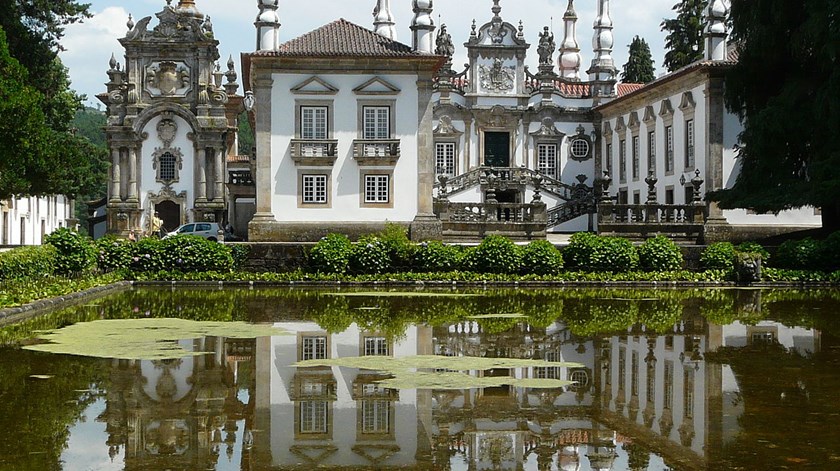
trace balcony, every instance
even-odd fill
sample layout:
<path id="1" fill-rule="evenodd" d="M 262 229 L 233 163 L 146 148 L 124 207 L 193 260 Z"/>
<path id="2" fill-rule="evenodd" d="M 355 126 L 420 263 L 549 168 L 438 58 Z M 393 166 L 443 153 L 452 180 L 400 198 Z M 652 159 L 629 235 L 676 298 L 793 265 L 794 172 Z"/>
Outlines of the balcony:
<path id="1" fill-rule="evenodd" d="M 318 166 L 332 166 L 336 161 L 338 149 L 338 140 L 323 140 L 293 139 L 291 142 L 291 156 L 297 165 Z"/>
<path id="2" fill-rule="evenodd" d="M 504 235 L 515 240 L 529 240 L 545 238 L 547 222 L 546 205 L 541 202 L 533 202 L 529 204 L 509 203 L 457 203 L 438 199 L 435 203 L 435 212 L 443 224 L 444 238 L 451 241 L 472 240 L 492 234 Z"/>
<path id="3" fill-rule="evenodd" d="M 362 166 L 395 166 L 401 154 L 400 145 L 400 140 L 354 140 L 353 144 L 354 148 L 354 159 Z"/>

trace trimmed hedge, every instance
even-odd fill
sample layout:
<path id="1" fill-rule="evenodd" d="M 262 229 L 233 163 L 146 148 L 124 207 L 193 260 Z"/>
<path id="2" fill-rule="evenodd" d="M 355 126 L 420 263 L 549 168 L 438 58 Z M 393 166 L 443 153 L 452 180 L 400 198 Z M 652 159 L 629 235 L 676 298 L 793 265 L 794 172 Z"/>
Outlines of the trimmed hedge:
<path id="1" fill-rule="evenodd" d="M 54 274 L 56 265 L 57 251 L 54 247 L 47 245 L 42 246 L 29 246 L 12 249 L 12 250 L 0 253 L 0 282 L 15 281 L 49 277 Z"/>
<path id="2" fill-rule="evenodd" d="M 96 249 L 92 240 L 88 237 L 80 234 L 67 228 L 61 228 L 48 235 L 45 240 L 46 245 L 52 245 L 57 251 L 55 273 L 59 275 L 78 275 L 90 271 L 96 265 Z"/>
<path id="3" fill-rule="evenodd" d="M 522 265 L 522 255 L 520 249 L 510 240 L 501 236 L 492 235 L 487 237 L 476 247 L 468 249 L 463 258 L 461 265 L 463 270 L 482 273 L 515 274 L 520 272 Z"/>
<path id="4" fill-rule="evenodd" d="M 577 233 L 571 239 L 570 244 L 564 252 L 564 256 L 569 262 L 571 267 L 585 270 L 611 272 L 627 272 L 637 270 L 639 266 L 639 254 L 631 242 L 626 239 L 614 237 L 603 237 L 588 233 Z"/>
<path id="5" fill-rule="evenodd" d="M 546 240 L 538 240 L 530 243 L 521 249 L 522 259 L 522 274 L 547 275 L 551 275 L 560 273 L 564 266 L 564 260 L 560 251 L 551 243 Z"/>
<path id="6" fill-rule="evenodd" d="M 672 271 L 681 270 L 684 265 L 684 258 L 681 249 L 672 241 L 666 237 L 661 235 L 654 238 L 646 240 L 638 249 L 640 266 L 644 271 Z"/>
<path id="7" fill-rule="evenodd" d="M 735 247 L 730 242 L 721 242 L 709 245 L 702 254 L 700 260 L 702 268 L 709 270 L 719 269 L 722 270 L 730 270 L 734 267 Z"/>

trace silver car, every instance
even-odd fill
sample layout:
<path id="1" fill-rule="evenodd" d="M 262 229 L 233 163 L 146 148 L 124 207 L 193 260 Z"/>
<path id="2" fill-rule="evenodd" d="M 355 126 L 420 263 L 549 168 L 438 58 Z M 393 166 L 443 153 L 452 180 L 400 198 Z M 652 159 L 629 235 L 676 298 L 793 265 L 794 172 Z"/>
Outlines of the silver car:
<path id="1" fill-rule="evenodd" d="M 198 223 L 189 223 L 181 225 L 174 231 L 167 234 L 163 237 L 166 238 L 178 235 L 192 235 L 199 236 L 211 241 L 218 241 L 218 233 L 220 228 L 218 223 L 200 222 Z"/>

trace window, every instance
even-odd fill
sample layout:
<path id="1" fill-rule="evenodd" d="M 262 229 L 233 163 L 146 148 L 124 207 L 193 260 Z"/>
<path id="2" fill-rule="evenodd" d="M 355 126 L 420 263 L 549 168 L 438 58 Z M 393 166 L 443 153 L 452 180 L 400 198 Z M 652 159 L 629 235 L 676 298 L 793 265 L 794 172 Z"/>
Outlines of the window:
<path id="1" fill-rule="evenodd" d="M 619 158 L 619 176 L 621 182 L 626 182 L 627 177 L 626 166 L 626 143 L 625 139 L 620 141 Z"/>
<path id="2" fill-rule="evenodd" d="M 695 135 L 694 120 L 692 119 L 686 121 L 685 128 L 686 136 L 685 166 L 688 170 L 695 166 Z"/>
<path id="3" fill-rule="evenodd" d="M 613 170 L 612 165 L 613 151 L 613 147 L 612 143 L 608 143 L 606 147 L 606 162 L 605 169 L 612 178 L 612 172 Z"/>
<path id="4" fill-rule="evenodd" d="M 655 172 L 656 168 L 656 135 L 655 131 L 648 132 L 648 172 Z"/>
<path id="5" fill-rule="evenodd" d="M 576 382 L 575 387 L 579 388 L 583 388 L 589 386 L 589 375 L 585 369 L 574 369 L 569 372 L 569 380 Z"/>
<path id="6" fill-rule="evenodd" d="M 637 136 L 633 136 L 632 161 L 632 176 L 634 180 L 638 180 L 640 175 L 640 158 L 639 154 L 640 150 L 640 138 Z"/>
<path id="7" fill-rule="evenodd" d="M 301 358 L 303 361 L 308 360 L 327 359 L 327 338 L 324 336 L 311 336 L 302 338 L 302 345 Z"/>
<path id="8" fill-rule="evenodd" d="M 206 223 L 201 223 L 196 225 L 196 232 L 207 232 L 211 230 L 211 225 Z"/>
<path id="9" fill-rule="evenodd" d="M 300 135 L 301 139 L 316 140 L 324 140 L 328 138 L 328 107 L 301 106 L 301 118 Z"/>
<path id="10" fill-rule="evenodd" d="M 656 383 L 655 378 L 656 371 L 655 368 L 655 363 L 649 362 L 647 367 L 646 388 L 646 398 L 647 402 L 653 404 L 655 400 Z"/>
<path id="11" fill-rule="evenodd" d="M 362 428 L 361 432 L 364 434 L 386 434 L 390 433 L 390 417 L 391 401 L 378 399 L 376 400 L 371 399 L 361 400 L 361 414 L 362 418 L 361 422 Z"/>
<path id="12" fill-rule="evenodd" d="M 456 166 L 455 153 L 456 147 L 455 143 L 448 142 L 446 143 L 436 143 L 436 174 L 441 175 L 452 176 L 456 175 Z"/>
<path id="13" fill-rule="evenodd" d="M 626 382 L 626 348 L 619 348 L 618 367 L 618 375 L 619 389 L 624 390 Z"/>
<path id="14" fill-rule="evenodd" d="M 300 401 L 300 413 L 299 432 L 302 434 L 326 434 L 328 425 L 328 405 L 326 401 Z"/>
<path id="15" fill-rule="evenodd" d="M 665 204 L 670 205 L 676 204 L 675 203 L 674 191 L 673 187 L 667 187 L 665 193 Z"/>
<path id="16" fill-rule="evenodd" d="M 386 356 L 390 355 L 389 343 L 385 337 L 365 337 L 364 342 L 364 356 Z"/>
<path id="17" fill-rule="evenodd" d="M 177 178 L 177 158 L 170 152 L 164 152 L 159 159 L 159 180 L 164 181 L 175 181 Z"/>
<path id="18" fill-rule="evenodd" d="M 673 173 L 674 169 L 674 143 L 673 126 L 667 126 L 665 129 L 665 140 L 666 138 L 665 147 L 666 152 L 665 161 L 665 171 L 669 173 Z"/>
<path id="19" fill-rule="evenodd" d="M 187 224 L 179 229 L 178 232 L 180 234 L 190 233 L 194 232 L 195 225 L 193 224 Z"/>
<path id="20" fill-rule="evenodd" d="M 557 161 L 557 144 L 538 144 L 538 171 L 544 175 L 557 180 L 557 172 L 558 168 Z"/>
<path id="21" fill-rule="evenodd" d="M 327 175 L 302 175 L 302 204 L 325 204 L 328 202 L 327 191 Z"/>
<path id="22" fill-rule="evenodd" d="M 534 368 L 534 376 L 539 379 L 562 379 L 561 375 L 562 367 L 538 367 Z M 545 362 L 561 362 L 563 361 L 561 353 L 559 349 L 550 349 L 545 351 L 543 358 Z"/>
<path id="23" fill-rule="evenodd" d="M 363 135 L 365 140 L 385 140 L 390 139 L 390 108 L 386 106 L 365 106 L 363 109 Z"/>
<path id="24" fill-rule="evenodd" d="M 390 175 L 365 175 L 364 180 L 364 202 L 369 204 L 390 203 Z"/>
<path id="25" fill-rule="evenodd" d="M 694 408 L 694 401 L 695 373 L 693 369 L 688 368 L 684 370 L 683 394 L 684 410 L 684 417 L 688 419 L 693 418 Z"/>
<path id="26" fill-rule="evenodd" d="M 673 394 L 674 372 L 674 365 L 672 361 L 666 361 L 664 371 L 664 403 L 663 407 L 668 410 L 673 410 Z"/>
<path id="27" fill-rule="evenodd" d="M 572 141 L 570 148 L 571 154 L 574 159 L 581 160 L 585 160 L 589 155 L 591 146 L 587 140 L 582 138 L 577 138 Z"/>
<path id="28" fill-rule="evenodd" d="M 631 355 L 631 394 L 636 397 L 639 395 L 639 352 L 633 351 Z"/>

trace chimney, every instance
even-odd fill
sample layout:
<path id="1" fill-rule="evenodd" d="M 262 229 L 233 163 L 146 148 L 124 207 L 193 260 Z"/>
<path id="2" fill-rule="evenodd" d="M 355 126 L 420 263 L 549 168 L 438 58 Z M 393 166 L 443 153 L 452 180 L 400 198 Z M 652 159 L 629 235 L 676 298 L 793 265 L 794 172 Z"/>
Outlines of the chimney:
<path id="1" fill-rule="evenodd" d="M 256 20 L 255 25 L 257 32 L 257 51 L 273 51 L 279 49 L 279 44 L 280 20 L 277 12 L 278 6 L 278 0 L 258 0 L 258 5 L 260 12 Z"/>
<path id="2" fill-rule="evenodd" d="M 411 29 L 412 33 L 412 42 L 414 51 L 425 54 L 433 54 L 435 46 L 434 33 L 436 28 L 432 17 L 433 7 L 433 0 L 413 0 L 413 10 L 415 15 L 412 21 Z"/>
<path id="3" fill-rule="evenodd" d="M 709 5 L 707 12 L 707 21 L 708 25 L 705 36 L 705 60 L 722 61 L 727 59 L 727 33 L 726 19 L 729 11 L 725 3 L 721 0 L 712 0 Z"/>
<path id="4" fill-rule="evenodd" d="M 390 0 L 377 0 L 377 4 L 373 12 L 374 20 L 374 31 L 378 34 L 392 40 L 397 40 L 397 33 L 393 16 L 390 4 Z"/>

